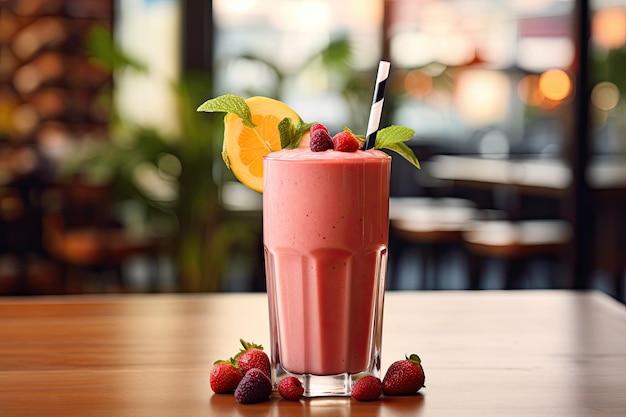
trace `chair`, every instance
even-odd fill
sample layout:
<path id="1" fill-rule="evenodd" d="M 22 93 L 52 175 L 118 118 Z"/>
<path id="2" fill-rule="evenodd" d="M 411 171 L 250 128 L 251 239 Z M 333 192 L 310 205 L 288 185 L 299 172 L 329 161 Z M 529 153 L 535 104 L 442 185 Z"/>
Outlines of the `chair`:
<path id="1" fill-rule="evenodd" d="M 397 278 L 401 258 L 410 249 L 418 249 L 420 257 L 422 288 L 427 289 L 438 289 L 439 267 L 444 256 L 460 245 L 462 233 L 470 222 L 474 220 L 476 210 L 473 203 L 469 200 L 457 198 L 444 198 L 418 197 L 416 198 L 391 198 L 390 203 L 390 223 L 392 242 L 393 247 L 390 251 L 393 257 L 390 263 Z M 392 279 L 389 286 L 398 285 Z"/>
<path id="2" fill-rule="evenodd" d="M 530 258 L 543 257 L 557 257 L 562 253 L 569 241 L 571 232 L 569 223 L 561 220 L 526 220 L 520 221 L 498 220 L 490 220 L 486 221 L 474 221 L 462 234 L 463 242 L 470 256 L 469 272 L 470 276 L 470 289 L 481 289 L 481 280 L 485 259 L 499 259 L 505 263 L 505 278 L 504 289 L 510 289 L 518 285 Z"/>

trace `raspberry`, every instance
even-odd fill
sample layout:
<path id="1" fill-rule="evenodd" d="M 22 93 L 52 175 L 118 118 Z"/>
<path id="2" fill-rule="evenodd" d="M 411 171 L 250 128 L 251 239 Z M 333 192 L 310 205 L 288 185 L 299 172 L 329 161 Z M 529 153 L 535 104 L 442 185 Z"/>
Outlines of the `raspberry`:
<path id="1" fill-rule="evenodd" d="M 235 399 L 242 404 L 249 404 L 258 403 L 268 399 L 272 391 L 272 383 L 262 370 L 255 368 L 247 372 L 237 387 L 234 393 Z"/>
<path id="2" fill-rule="evenodd" d="M 343 131 L 336 134 L 332 139 L 334 146 L 334 151 L 349 152 L 353 152 L 357 151 L 360 147 L 360 143 L 356 137 L 351 133 L 347 131 Z"/>
<path id="3" fill-rule="evenodd" d="M 304 392 L 304 388 L 299 380 L 293 376 L 289 376 L 280 381 L 278 385 L 278 390 L 281 396 L 285 399 L 295 401 L 299 400 L 302 396 Z"/>
<path id="4" fill-rule="evenodd" d="M 369 401 L 378 399 L 381 395 L 383 393 L 381 380 L 371 375 L 369 375 L 357 381 L 353 388 L 351 395 L 353 398 L 359 401 Z"/>
<path id="5" fill-rule="evenodd" d="M 319 128 L 315 130 L 311 130 L 310 139 L 310 147 L 311 151 L 316 152 L 322 152 L 333 148 L 333 141 L 325 127 L 321 126 L 324 128 Z"/>
<path id="6" fill-rule="evenodd" d="M 329 132 L 326 126 L 320 123 L 315 123 L 311 126 L 310 131 L 311 135 L 314 131 L 319 130 L 325 130 L 328 134 Z"/>

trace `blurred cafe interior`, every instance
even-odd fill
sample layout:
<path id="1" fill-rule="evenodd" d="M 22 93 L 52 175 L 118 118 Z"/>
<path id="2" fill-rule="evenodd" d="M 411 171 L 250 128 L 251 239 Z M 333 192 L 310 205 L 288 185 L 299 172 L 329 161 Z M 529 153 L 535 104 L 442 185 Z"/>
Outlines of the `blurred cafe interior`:
<path id="1" fill-rule="evenodd" d="M 378 60 L 392 62 L 381 125 L 406 125 L 417 132 L 409 144 L 422 164 L 419 171 L 395 155 L 392 165 L 388 288 L 396 290 L 459 290 L 567 288 L 600 290 L 623 302 L 626 255 L 626 2 L 619 0 L 0 0 L 0 296 L 86 293 L 264 291 L 261 195 L 239 184 L 221 161 L 221 116 L 195 112 L 204 100 L 227 92 L 242 96 L 265 95 L 285 101 L 307 121 L 322 121 L 334 132 L 346 126 L 357 132 L 365 132 Z"/>

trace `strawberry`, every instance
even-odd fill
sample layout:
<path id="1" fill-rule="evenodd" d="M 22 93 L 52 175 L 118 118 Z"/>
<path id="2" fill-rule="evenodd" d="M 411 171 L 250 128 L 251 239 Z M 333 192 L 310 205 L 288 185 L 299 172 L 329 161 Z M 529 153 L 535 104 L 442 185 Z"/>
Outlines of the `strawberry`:
<path id="1" fill-rule="evenodd" d="M 215 362 L 210 372 L 210 385 L 212 390 L 216 393 L 228 393 L 234 391 L 243 377 L 242 372 L 237 367 L 233 357 L 227 361 L 219 360 Z"/>
<path id="2" fill-rule="evenodd" d="M 285 399 L 295 401 L 299 400 L 302 396 L 304 392 L 304 388 L 301 383 L 297 378 L 292 376 L 288 376 L 280 381 L 278 385 L 278 390 L 281 396 Z"/>
<path id="3" fill-rule="evenodd" d="M 354 386 L 352 390 L 351 396 L 355 399 L 359 401 L 369 401 L 378 399 L 381 395 L 383 391 L 381 381 L 376 376 L 368 375 L 358 380 Z"/>
<path id="4" fill-rule="evenodd" d="M 347 131 L 342 131 L 333 136 L 332 140 L 334 145 L 334 151 L 350 152 L 354 152 L 358 150 L 361 145 L 359 141 L 351 132 Z"/>
<path id="5" fill-rule="evenodd" d="M 268 399 L 272 391 L 272 384 L 270 380 L 262 370 L 255 368 L 253 368 L 246 373 L 234 392 L 234 396 L 237 401 L 242 404 L 249 404 L 258 403 Z"/>
<path id="6" fill-rule="evenodd" d="M 391 364 L 386 373 L 383 379 L 383 391 L 385 395 L 409 395 L 414 394 L 424 386 L 425 376 L 420 357 L 416 354 L 412 354 L 405 359 L 397 361 Z"/>
<path id="7" fill-rule="evenodd" d="M 239 369 L 245 374 L 250 370 L 256 368 L 264 372 L 267 377 L 271 378 L 270 361 L 262 346 L 247 342 L 241 339 L 240 340 L 243 347 L 235 357 Z"/>

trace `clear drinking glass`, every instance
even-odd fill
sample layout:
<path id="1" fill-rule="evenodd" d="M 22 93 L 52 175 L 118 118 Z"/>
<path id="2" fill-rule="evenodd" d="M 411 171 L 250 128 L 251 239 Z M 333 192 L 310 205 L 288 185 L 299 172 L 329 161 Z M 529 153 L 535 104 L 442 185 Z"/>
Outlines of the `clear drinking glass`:
<path id="1" fill-rule="evenodd" d="M 270 318 L 272 377 L 274 384 L 289 374 L 298 377 L 305 387 L 305 396 L 335 396 L 350 395 L 354 383 L 361 375 L 370 374 L 380 377 L 380 358 L 386 266 L 387 262 L 390 157 L 381 151 L 374 150 L 351 152 L 312 152 L 306 148 L 273 153 L 264 158 L 263 220 L 267 286 Z"/>

